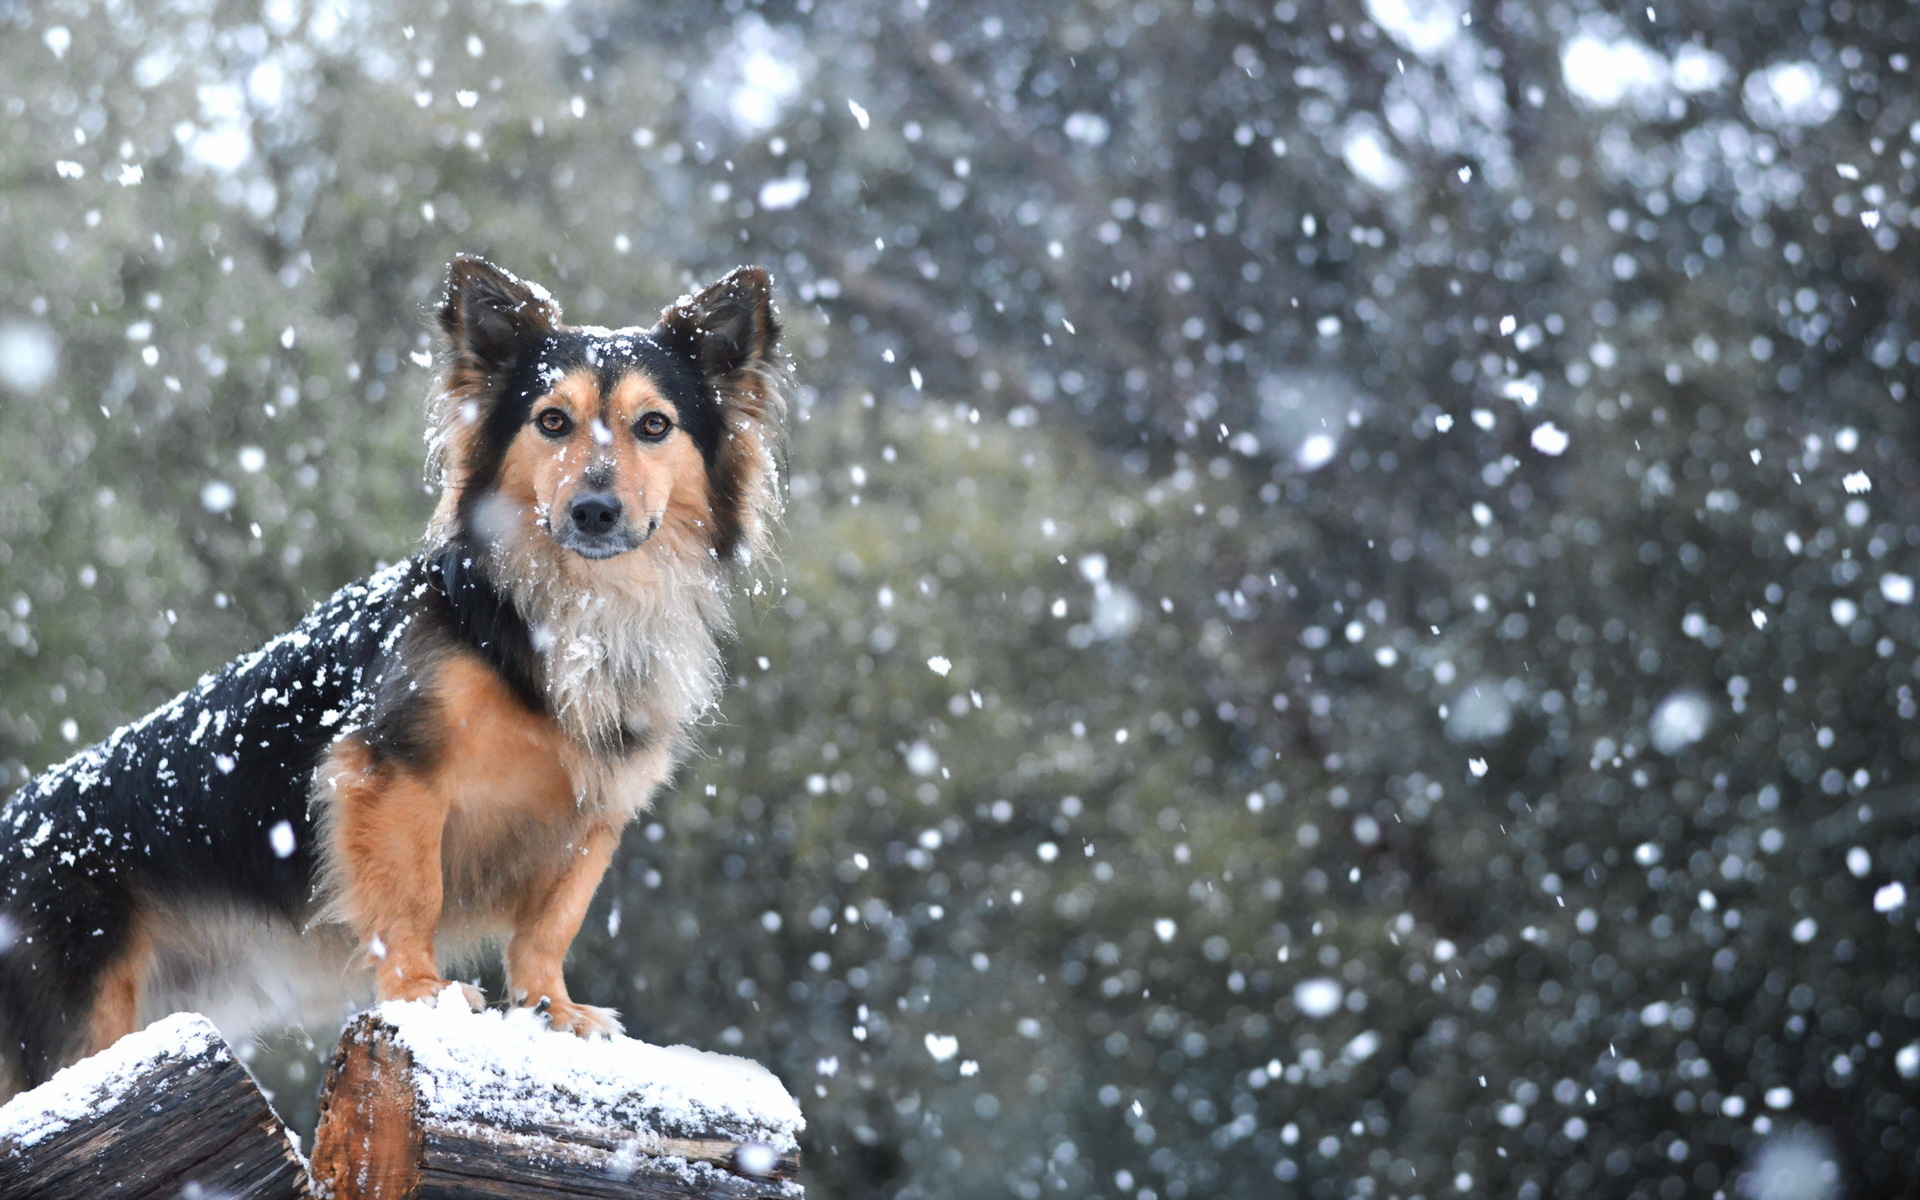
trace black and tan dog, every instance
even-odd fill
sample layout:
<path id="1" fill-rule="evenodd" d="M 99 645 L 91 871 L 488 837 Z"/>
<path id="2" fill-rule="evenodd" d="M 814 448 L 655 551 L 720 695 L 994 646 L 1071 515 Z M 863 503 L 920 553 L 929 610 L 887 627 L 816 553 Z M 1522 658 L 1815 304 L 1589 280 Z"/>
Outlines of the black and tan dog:
<path id="1" fill-rule="evenodd" d="M 553 1027 L 586 1035 L 619 1029 L 614 1013 L 570 1000 L 561 964 L 626 823 L 645 808 L 687 748 L 692 722 L 713 704 L 724 679 L 718 642 L 729 630 L 729 567 L 762 551 L 778 501 L 777 457 L 786 408 L 769 276 L 749 267 L 670 307 L 650 330 L 567 327 L 546 291 L 472 257 L 451 265 L 430 440 L 444 490 L 421 553 L 323 602 L 298 627 L 29 784 L 0 811 L 0 1063 L 0 1097 L 112 1042 L 171 1003 L 215 1003 L 223 992 L 298 1018 L 301 1001 L 373 990 L 382 999 L 421 999 L 447 988 L 442 962 L 500 942 L 513 1001 L 547 1006 Z"/>

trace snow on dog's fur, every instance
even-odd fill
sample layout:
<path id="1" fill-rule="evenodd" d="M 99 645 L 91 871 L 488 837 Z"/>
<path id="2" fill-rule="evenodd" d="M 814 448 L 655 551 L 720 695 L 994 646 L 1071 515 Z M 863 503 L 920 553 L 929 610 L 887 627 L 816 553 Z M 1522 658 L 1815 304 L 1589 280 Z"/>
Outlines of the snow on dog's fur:
<path id="1" fill-rule="evenodd" d="M 433 393 L 430 459 L 442 496 L 419 554 L 328 599 L 296 628 L 30 783 L 0 811 L 0 1097 L 114 1041 L 163 1005 L 198 997 L 218 1014 L 248 1005 L 267 1019 L 313 1019 L 314 1006 L 373 991 L 382 999 L 424 998 L 447 987 L 440 964 L 483 944 L 502 943 L 512 1000 L 542 1007 L 555 1027 L 587 1035 L 620 1028 L 612 1012 L 572 1002 L 560 966 L 621 833 L 687 753 L 692 725 L 718 698 L 732 568 L 763 555 L 779 501 L 777 466 L 787 404 L 769 276 L 748 267 L 669 307 L 652 328 L 568 327 L 547 291 L 473 257 L 454 261 L 439 318 L 446 343 Z"/>

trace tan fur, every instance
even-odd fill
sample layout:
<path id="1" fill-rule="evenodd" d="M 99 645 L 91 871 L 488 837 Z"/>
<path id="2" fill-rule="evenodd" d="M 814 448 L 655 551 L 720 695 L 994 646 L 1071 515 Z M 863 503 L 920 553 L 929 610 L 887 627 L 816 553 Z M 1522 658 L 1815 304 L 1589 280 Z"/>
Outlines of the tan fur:
<path id="1" fill-rule="evenodd" d="M 344 739 L 333 752 L 323 800 L 329 814 L 329 915 L 352 925 L 367 948 L 382 999 L 421 999 L 449 986 L 439 969 L 447 951 L 486 941 L 506 940 L 509 983 L 516 1000 L 550 1003 L 553 1026 L 583 1033 L 613 1032 L 619 1025 L 609 1012 L 571 1002 L 561 965 L 630 813 L 579 803 L 580 779 L 595 772 L 552 719 L 530 711 L 478 658 L 460 654 L 438 665 L 428 694 L 442 745 L 431 770 L 416 773 L 393 763 L 376 764 L 362 742 Z M 671 769 L 664 753 L 656 752 L 632 768 L 652 771 L 637 789 L 644 795 Z"/>
<path id="2" fill-rule="evenodd" d="M 123 948 L 97 985 L 87 1027 L 85 1055 L 97 1053 L 137 1029 L 143 988 L 154 964 L 153 941 L 145 918 L 137 917 Z"/>

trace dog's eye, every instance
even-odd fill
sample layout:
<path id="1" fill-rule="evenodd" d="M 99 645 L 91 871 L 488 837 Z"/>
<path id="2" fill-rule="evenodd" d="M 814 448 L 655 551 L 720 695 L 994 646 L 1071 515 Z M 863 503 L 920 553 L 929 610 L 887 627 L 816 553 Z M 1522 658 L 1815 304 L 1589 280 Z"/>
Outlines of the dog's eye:
<path id="1" fill-rule="evenodd" d="M 559 408 L 548 408 L 537 416 L 536 423 L 542 432 L 552 436 L 563 436 L 571 430 L 573 423 L 570 417 Z"/>
<path id="2" fill-rule="evenodd" d="M 634 428 L 639 437 L 649 440 L 660 440 L 672 429 L 672 421 L 660 412 L 649 412 L 641 417 Z"/>

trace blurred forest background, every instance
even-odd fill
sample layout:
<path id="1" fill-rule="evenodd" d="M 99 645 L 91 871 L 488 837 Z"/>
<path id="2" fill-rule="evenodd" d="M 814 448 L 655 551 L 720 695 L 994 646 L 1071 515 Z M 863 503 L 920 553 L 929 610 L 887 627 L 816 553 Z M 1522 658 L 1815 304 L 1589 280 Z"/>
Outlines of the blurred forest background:
<path id="1" fill-rule="evenodd" d="M 419 545 L 428 316 L 452 254 L 473 250 L 552 287 L 574 321 L 646 324 L 671 297 L 743 261 L 775 270 L 800 382 L 784 552 L 768 594 L 743 600 L 733 686 L 696 762 L 629 837 L 574 953 L 575 994 L 620 1007 L 632 1033 L 765 1060 L 804 1101 L 813 1194 L 898 1197 L 1871 1196 L 1920 1187 L 1919 473 L 1913 388 L 1920 373 L 1920 8 L 1896 1 L 1108 0 L 468 3 L 0 2 L 0 768 L 9 789 L 295 620 L 318 597 Z M 254 1063 L 290 1116 L 308 1120 L 330 1029 L 268 1042 Z"/>

